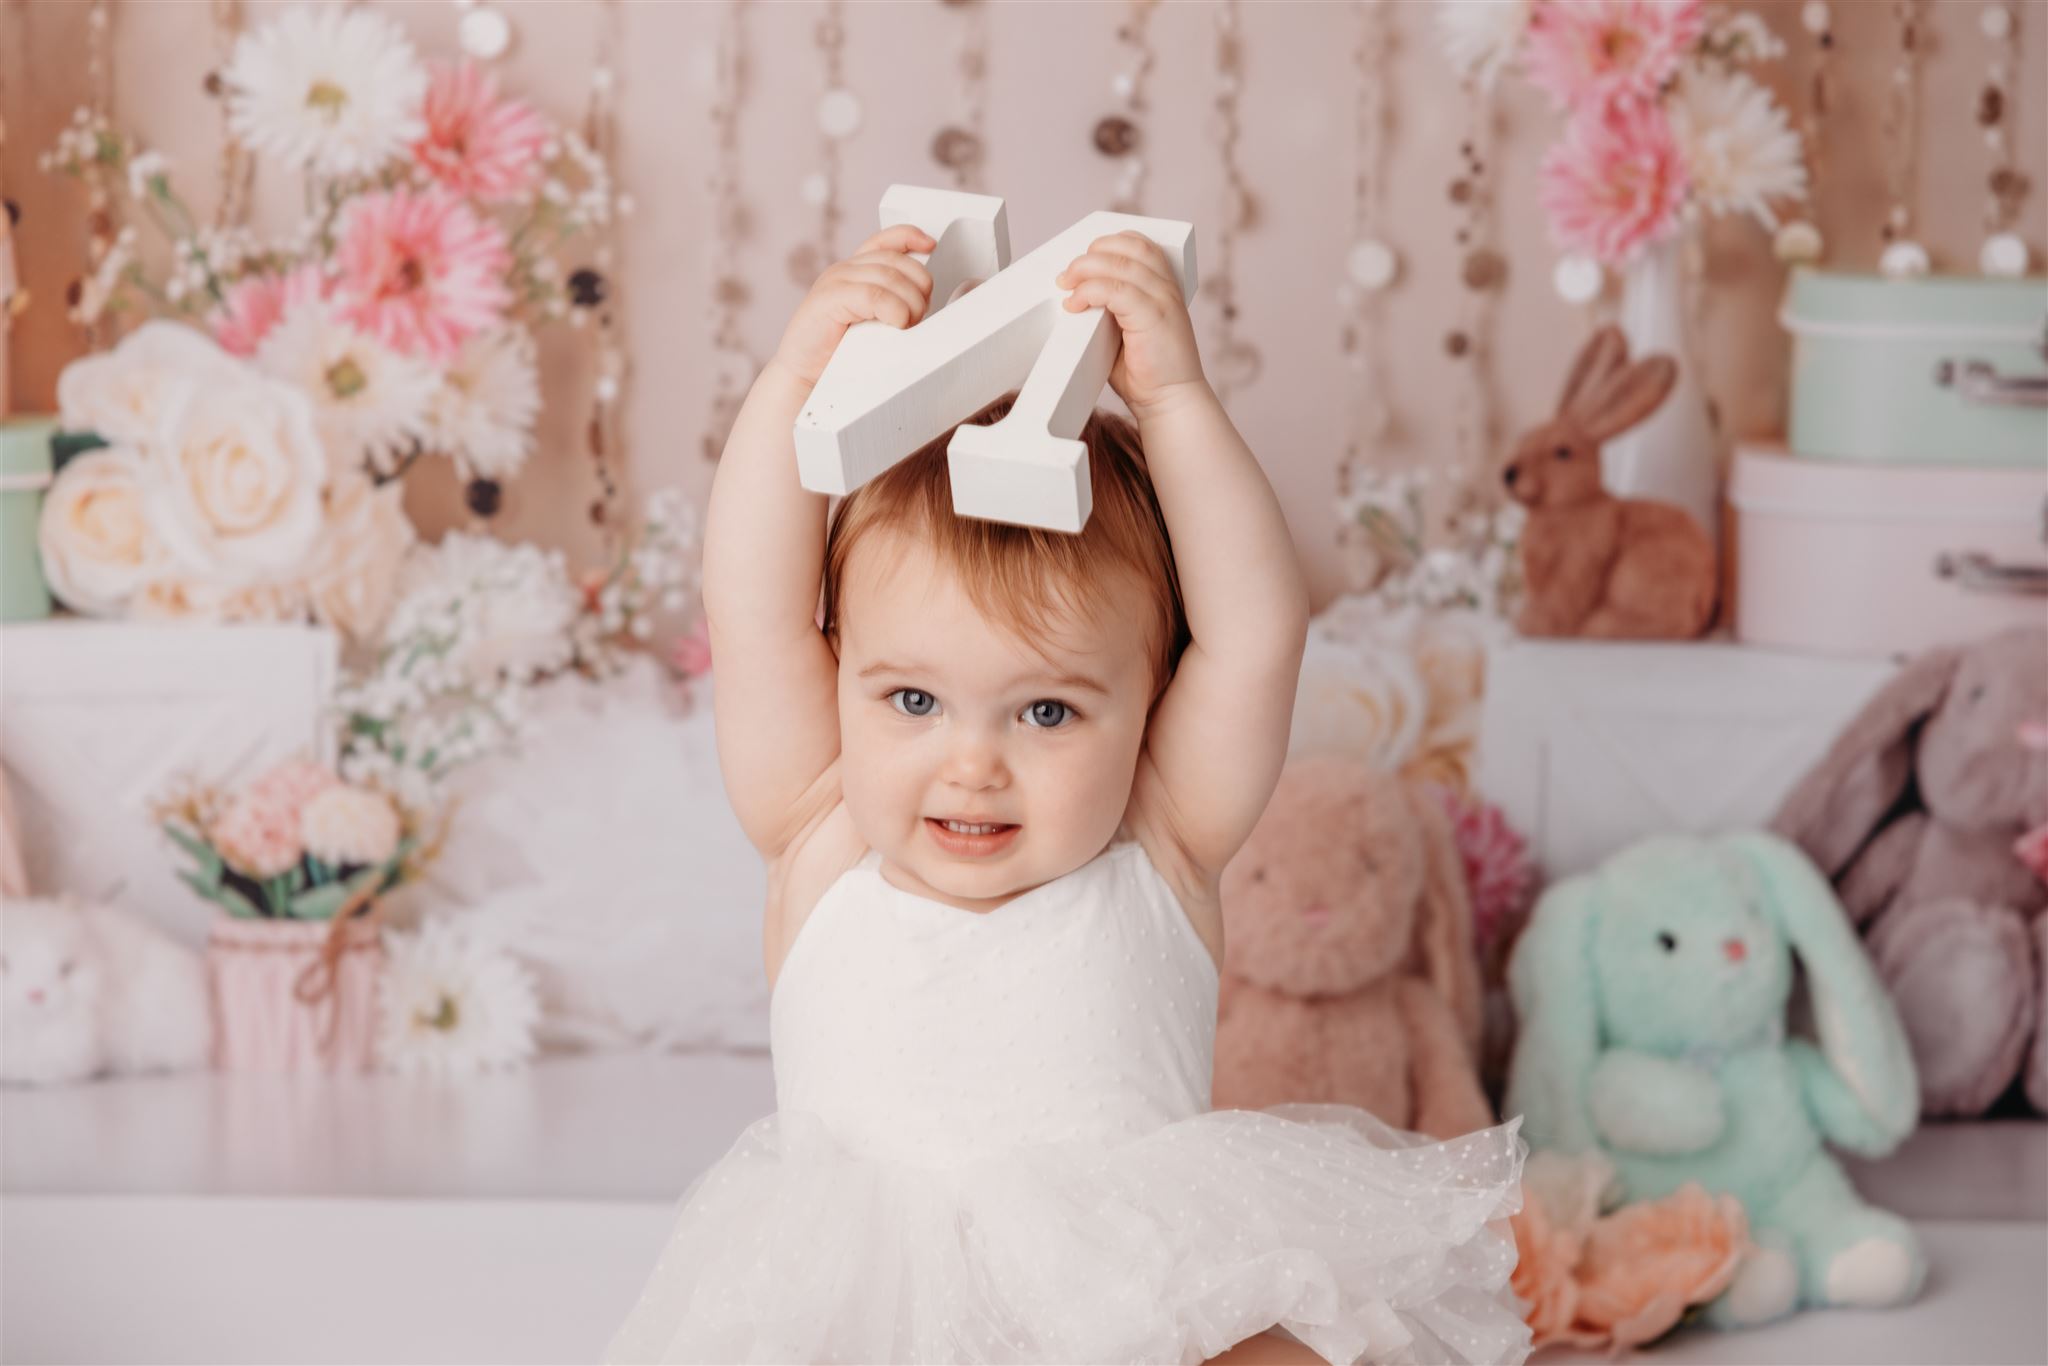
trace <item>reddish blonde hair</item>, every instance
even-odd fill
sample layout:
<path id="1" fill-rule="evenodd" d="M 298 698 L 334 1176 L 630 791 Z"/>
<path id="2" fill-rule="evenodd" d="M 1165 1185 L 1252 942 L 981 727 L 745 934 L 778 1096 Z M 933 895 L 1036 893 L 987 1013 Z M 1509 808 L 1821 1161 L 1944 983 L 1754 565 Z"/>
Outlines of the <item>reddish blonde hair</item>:
<path id="1" fill-rule="evenodd" d="M 957 575 L 977 609 L 1026 642 L 1048 634 L 1063 613 L 1095 614 L 1118 573 L 1133 575 L 1148 591 L 1155 613 L 1148 643 L 1153 665 L 1153 701 L 1164 691 L 1190 638 L 1170 541 L 1135 425 L 1117 414 L 1096 410 L 1080 434 L 1087 447 L 1092 504 L 1083 532 L 1074 534 L 959 516 L 953 510 L 946 450 L 951 430 L 845 497 L 830 523 L 825 556 L 823 629 L 837 652 L 845 586 L 852 550 L 879 528 L 913 536 Z M 960 425 L 989 425 L 1006 414 L 1017 396 L 1012 390 Z"/>

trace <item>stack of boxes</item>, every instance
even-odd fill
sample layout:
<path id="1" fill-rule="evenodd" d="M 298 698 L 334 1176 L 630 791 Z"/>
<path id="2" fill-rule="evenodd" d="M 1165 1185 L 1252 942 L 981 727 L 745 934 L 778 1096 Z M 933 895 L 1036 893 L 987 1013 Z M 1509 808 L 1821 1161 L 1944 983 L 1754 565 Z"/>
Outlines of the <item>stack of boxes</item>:
<path id="1" fill-rule="evenodd" d="M 1789 441 L 1738 446 L 1729 487 L 1735 539 L 1732 590 L 1735 634 L 1742 642 L 1843 655 L 1882 656 L 1977 638 L 2010 625 L 2048 620 L 2048 279 L 1926 278 L 1905 281 L 1802 269 L 1792 276 L 1780 321 L 1793 335 Z"/>

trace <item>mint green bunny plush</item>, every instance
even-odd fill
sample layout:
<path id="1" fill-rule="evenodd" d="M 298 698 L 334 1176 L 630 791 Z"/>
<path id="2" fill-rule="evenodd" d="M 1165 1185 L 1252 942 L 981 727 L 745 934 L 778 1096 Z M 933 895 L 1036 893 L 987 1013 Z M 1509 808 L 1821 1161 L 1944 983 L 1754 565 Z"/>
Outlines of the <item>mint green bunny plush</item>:
<path id="1" fill-rule="evenodd" d="M 1690 1181 L 1743 1202 L 1757 1247 L 1706 1319 L 1723 1328 L 1765 1322 L 1803 1305 L 1890 1306 L 1912 1300 L 1925 1280 L 1925 1258 L 1908 1223 L 1862 1202 L 1824 1145 L 1874 1157 L 1895 1149 L 1917 1122 L 1919 1092 L 1906 1033 L 1829 884 L 1796 847 L 1767 833 L 1743 833 L 1716 839 L 1660 836 L 1629 847 L 1589 874 L 1563 880 L 1545 892 L 1513 952 L 1507 978 L 1520 1027 L 1504 1107 L 1534 1147 L 1607 1154 L 1626 1200 L 1658 1199 Z M 1818 1043 L 1786 1035 L 1796 956 L 1802 968 Z"/>

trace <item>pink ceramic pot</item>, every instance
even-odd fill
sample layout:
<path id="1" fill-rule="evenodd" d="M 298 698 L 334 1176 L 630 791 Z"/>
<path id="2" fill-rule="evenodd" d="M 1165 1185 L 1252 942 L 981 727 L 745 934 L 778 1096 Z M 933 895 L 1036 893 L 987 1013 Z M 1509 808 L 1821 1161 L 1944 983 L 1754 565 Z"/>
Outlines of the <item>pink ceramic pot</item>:
<path id="1" fill-rule="evenodd" d="M 241 918 L 222 914 L 211 923 L 207 952 L 216 1027 L 215 1066 L 222 1070 L 276 1072 L 364 1072 L 375 1065 L 376 993 L 384 958 L 377 925 L 367 916 L 354 916 L 344 925 L 333 961 L 332 987 L 310 1002 L 302 999 L 301 981 L 310 992 L 326 983 L 329 975 L 321 968 L 322 951 L 334 927 L 331 922 Z"/>

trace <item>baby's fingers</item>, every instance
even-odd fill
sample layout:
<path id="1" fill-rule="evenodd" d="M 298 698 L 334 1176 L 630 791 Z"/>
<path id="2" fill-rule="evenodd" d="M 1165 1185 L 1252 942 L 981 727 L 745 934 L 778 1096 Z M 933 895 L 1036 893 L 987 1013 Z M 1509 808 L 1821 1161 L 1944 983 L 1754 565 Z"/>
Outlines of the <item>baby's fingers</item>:
<path id="1" fill-rule="evenodd" d="M 1115 315 L 1120 325 L 1130 329 L 1155 322 L 1165 315 L 1165 306 L 1156 296 L 1132 281 L 1097 275 L 1082 279 L 1065 298 L 1062 306 L 1070 312 L 1095 307 L 1105 307 Z"/>
<path id="2" fill-rule="evenodd" d="M 855 256 L 878 250 L 900 252 L 929 252 L 937 246 L 936 241 L 920 229 L 907 223 L 890 226 L 873 235 L 856 249 Z"/>
<path id="3" fill-rule="evenodd" d="M 933 287 L 933 279 L 928 269 L 910 256 L 899 253 L 883 251 L 861 253 L 849 259 L 845 264 L 870 264 L 894 271 L 908 278 L 922 296 L 929 298 Z"/>
<path id="4" fill-rule="evenodd" d="M 913 283 L 901 274 L 879 265 L 848 265 L 840 267 L 835 284 L 842 306 L 851 310 L 859 320 L 875 318 L 906 328 L 923 317 L 927 301 Z"/>

